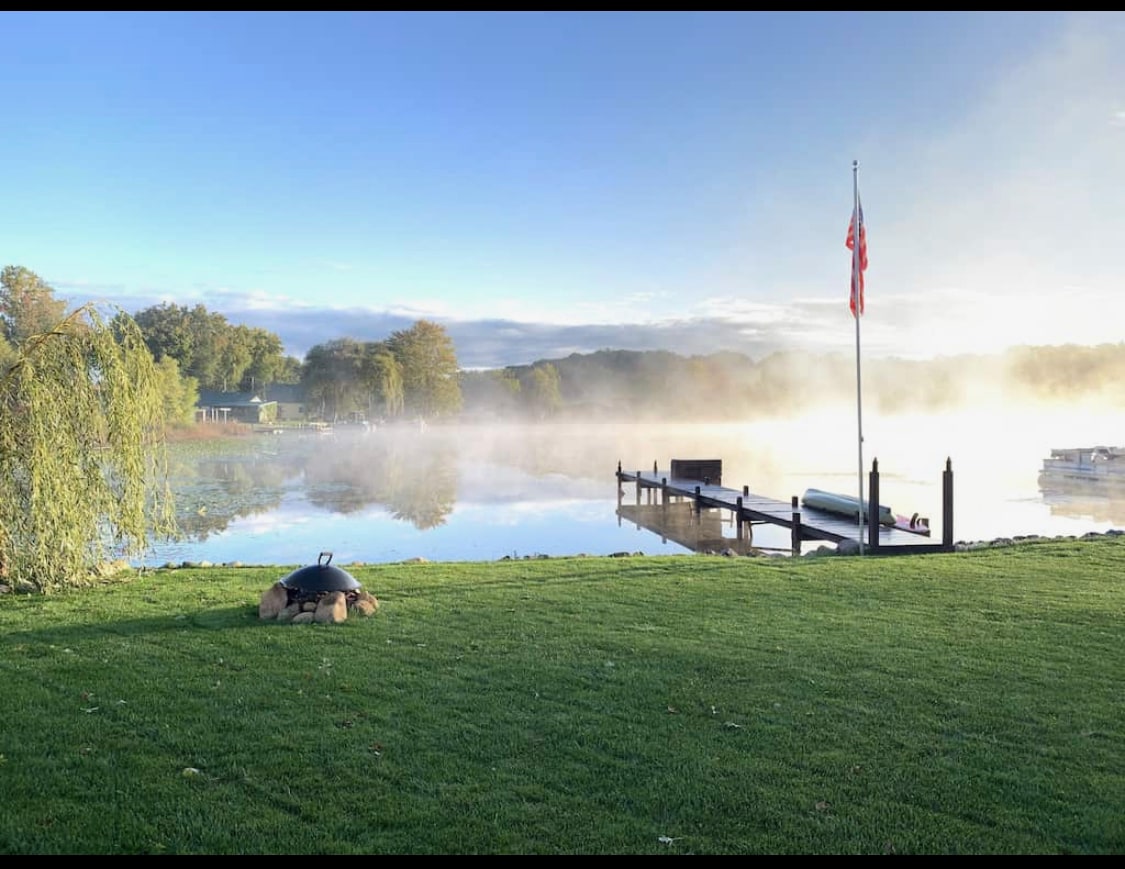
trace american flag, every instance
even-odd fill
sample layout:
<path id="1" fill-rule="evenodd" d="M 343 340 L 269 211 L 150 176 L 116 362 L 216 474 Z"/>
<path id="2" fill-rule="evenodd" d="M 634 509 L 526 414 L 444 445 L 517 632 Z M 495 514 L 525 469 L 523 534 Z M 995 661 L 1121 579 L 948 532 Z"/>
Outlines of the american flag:
<path id="1" fill-rule="evenodd" d="M 857 208 L 853 210 L 852 218 L 849 224 L 846 241 L 847 248 L 852 251 L 852 275 L 849 307 L 854 317 L 864 313 L 864 272 L 867 267 L 867 250 L 866 233 L 861 202 L 857 200 Z M 856 229 L 857 221 L 859 226 L 858 269 L 856 262 Z"/>

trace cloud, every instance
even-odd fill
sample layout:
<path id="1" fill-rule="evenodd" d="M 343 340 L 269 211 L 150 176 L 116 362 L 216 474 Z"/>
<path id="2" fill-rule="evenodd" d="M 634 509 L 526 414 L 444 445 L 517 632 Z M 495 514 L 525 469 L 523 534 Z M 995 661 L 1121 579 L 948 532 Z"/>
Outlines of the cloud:
<path id="1" fill-rule="evenodd" d="M 221 311 L 230 321 L 267 329 L 280 336 L 288 354 L 303 357 L 311 347 L 339 338 L 348 337 L 363 341 L 385 340 L 392 332 L 409 328 L 419 319 L 431 319 L 444 327 L 454 344 L 462 368 L 495 368 L 611 349 L 622 350 L 667 350 L 687 356 L 729 351 L 759 358 L 777 350 L 798 348 L 837 350 L 853 346 L 854 333 L 845 299 L 833 308 L 821 302 L 807 302 L 784 308 L 765 307 L 761 316 L 699 316 L 672 320 L 641 322 L 566 324 L 499 319 L 459 320 L 419 317 L 416 312 L 361 309 L 265 308 L 227 304 Z"/>

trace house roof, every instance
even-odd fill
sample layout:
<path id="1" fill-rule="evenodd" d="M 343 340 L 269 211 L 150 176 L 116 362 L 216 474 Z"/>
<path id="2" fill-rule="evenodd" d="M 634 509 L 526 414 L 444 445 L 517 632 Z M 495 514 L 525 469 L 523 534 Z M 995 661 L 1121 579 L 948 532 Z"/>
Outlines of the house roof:
<path id="1" fill-rule="evenodd" d="M 268 396 L 268 400 L 284 403 L 296 404 L 303 403 L 305 399 L 305 389 L 299 384 L 271 384 L 265 391 Z"/>
<path id="2" fill-rule="evenodd" d="M 257 406 L 271 402 L 263 402 L 261 398 L 254 393 L 238 392 L 226 392 L 211 390 L 201 390 L 196 407 L 234 407 Z"/>

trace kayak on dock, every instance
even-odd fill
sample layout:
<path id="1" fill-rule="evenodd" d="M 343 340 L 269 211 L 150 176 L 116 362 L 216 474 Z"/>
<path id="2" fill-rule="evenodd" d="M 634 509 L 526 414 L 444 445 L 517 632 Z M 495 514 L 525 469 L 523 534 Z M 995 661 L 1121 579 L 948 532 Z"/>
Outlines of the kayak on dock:
<path id="1" fill-rule="evenodd" d="M 803 505 L 808 508 L 820 510 L 858 521 L 857 508 L 859 501 L 856 497 L 814 489 L 807 489 L 802 499 Z M 879 505 L 879 521 L 880 525 L 925 536 L 930 536 L 929 518 L 919 517 L 918 513 L 908 516 L 895 513 L 890 507 Z M 869 502 L 863 501 L 864 524 L 867 520 Z"/>
<path id="2" fill-rule="evenodd" d="M 860 512 L 858 497 L 823 491 L 818 489 L 811 488 L 806 490 L 802 498 L 802 503 L 805 507 L 821 510 L 857 520 Z M 889 506 L 879 505 L 879 525 L 894 526 L 897 518 Z M 869 514 L 869 503 L 865 500 L 862 505 L 862 514 L 865 522 Z"/>

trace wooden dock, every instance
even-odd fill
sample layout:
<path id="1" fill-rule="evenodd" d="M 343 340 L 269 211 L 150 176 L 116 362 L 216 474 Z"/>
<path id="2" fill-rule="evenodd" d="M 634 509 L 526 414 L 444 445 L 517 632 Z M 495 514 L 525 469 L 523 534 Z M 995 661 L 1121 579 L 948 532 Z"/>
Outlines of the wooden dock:
<path id="1" fill-rule="evenodd" d="M 825 511 L 801 506 L 797 495 L 788 502 L 749 492 L 748 486 L 740 490 L 721 486 L 720 462 L 689 462 L 673 460 L 671 470 L 660 471 L 654 462 L 652 471 L 625 472 L 618 462 L 618 515 L 691 548 L 681 533 L 667 531 L 682 525 L 682 520 L 662 517 L 656 509 L 628 509 L 624 507 L 625 484 L 634 484 L 636 507 L 668 507 L 686 501 L 692 504 L 697 518 L 705 511 L 730 512 L 735 526 L 735 551 L 741 552 L 751 546 L 753 524 L 769 524 L 790 529 L 791 553 L 799 556 L 803 541 L 821 541 L 838 544 L 849 540 L 861 545 L 865 554 L 916 554 L 953 551 L 953 493 L 951 461 L 947 459 L 943 479 L 943 516 L 941 541 L 937 542 L 927 534 L 897 526 L 880 525 L 878 521 L 879 487 L 878 461 L 874 461 L 869 476 L 868 498 L 873 516 L 863 527 L 863 540 L 858 521 Z M 683 476 L 685 469 L 711 472 L 698 478 Z"/>

